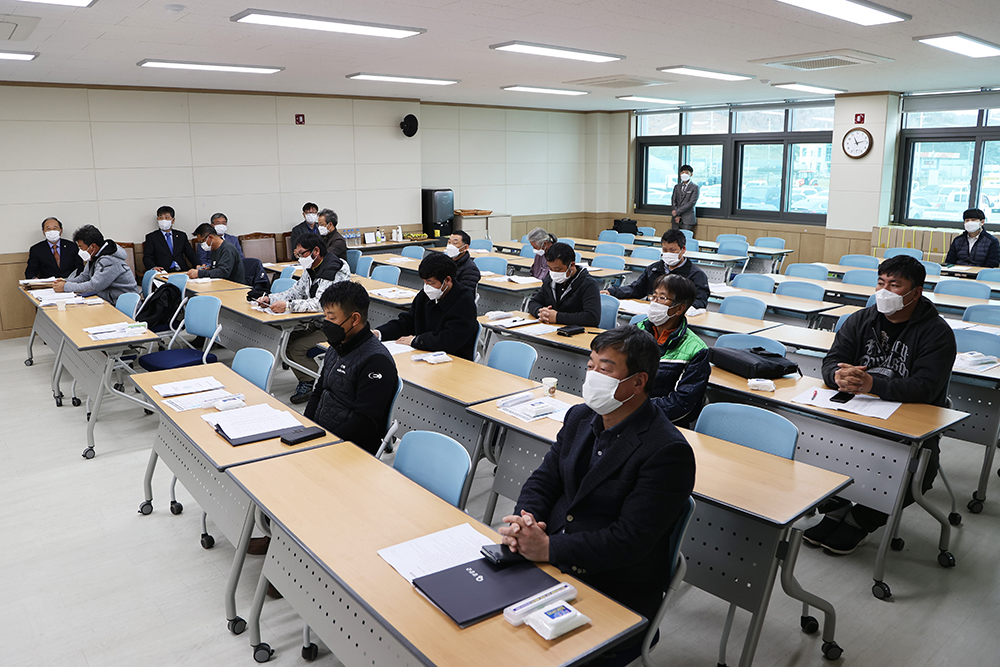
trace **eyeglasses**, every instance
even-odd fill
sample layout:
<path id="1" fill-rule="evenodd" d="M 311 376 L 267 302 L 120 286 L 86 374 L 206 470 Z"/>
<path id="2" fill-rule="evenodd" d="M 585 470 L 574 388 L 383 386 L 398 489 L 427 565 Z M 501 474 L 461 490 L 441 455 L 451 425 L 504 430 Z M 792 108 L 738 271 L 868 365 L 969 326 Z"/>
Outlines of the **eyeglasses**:
<path id="1" fill-rule="evenodd" d="M 673 306 L 674 300 L 668 297 L 654 294 L 649 296 L 649 300 L 655 302 L 669 306 Z"/>

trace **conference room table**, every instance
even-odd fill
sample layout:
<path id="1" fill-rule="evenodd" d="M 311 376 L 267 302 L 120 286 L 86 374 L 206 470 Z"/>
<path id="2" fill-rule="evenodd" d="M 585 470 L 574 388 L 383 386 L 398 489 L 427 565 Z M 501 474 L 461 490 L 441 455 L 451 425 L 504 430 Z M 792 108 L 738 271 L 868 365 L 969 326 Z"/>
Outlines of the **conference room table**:
<path id="1" fill-rule="evenodd" d="M 772 273 L 777 272 L 787 256 L 794 253 L 794 249 L 763 246 L 749 245 L 747 251 L 749 258 L 744 273 Z M 720 245 L 717 241 L 706 241 L 696 240 L 700 251 L 717 253 Z"/>
<path id="2" fill-rule="evenodd" d="M 782 313 L 791 313 L 799 319 L 804 318 L 811 327 L 823 312 L 837 308 L 840 304 L 833 302 L 821 301 L 771 292 L 763 292 L 747 289 L 734 288 L 730 286 L 721 286 L 717 284 L 710 284 L 711 296 L 724 300 L 727 297 L 736 295 L 754 298 L 764 303 L 771 315 L 780 317 Z"/>
<path id="3" fill-rule="evenodd" d="M 190 293 L 190 296 L 205 295 L 216 295 L 220 292 L 233 291 L 243 291 L 244 294 L 250 291 L 250 287 L 245 284 L 220 278 L 203 278 L 193 279 L 189 278 L 186 283 L 185 291 Z M 168 277 L 178 274 L 164 273 L 160 273 L 155 276 L 155 281 L 157 285 L 161 285 L 165 283 Z"/>

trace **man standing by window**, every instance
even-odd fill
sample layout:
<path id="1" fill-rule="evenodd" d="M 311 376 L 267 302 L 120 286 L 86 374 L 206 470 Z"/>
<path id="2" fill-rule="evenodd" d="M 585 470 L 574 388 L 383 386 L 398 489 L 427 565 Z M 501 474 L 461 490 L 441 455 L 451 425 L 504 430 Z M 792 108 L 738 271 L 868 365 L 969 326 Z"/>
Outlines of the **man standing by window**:
<path id="1" fill-rule="evenodd" d="M 695 209 L 699 196 L 699 187 L 691 179 L 694 169 L 689 165 L 683 165 L 680 169 L 680 182 L 674 186 L 671 201 L 673 221 L 672 229 L 685 229 L 693 232 L 697 224 Z"/>

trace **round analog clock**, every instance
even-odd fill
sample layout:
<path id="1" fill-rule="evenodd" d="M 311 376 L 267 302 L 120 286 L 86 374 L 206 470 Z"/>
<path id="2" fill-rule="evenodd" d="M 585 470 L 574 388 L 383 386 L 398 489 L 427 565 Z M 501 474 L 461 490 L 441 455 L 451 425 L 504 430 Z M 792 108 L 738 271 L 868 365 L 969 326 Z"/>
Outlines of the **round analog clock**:
<path id="1" fill-rule="evenodd" d="M 843 138 L 842 145 L 844 153 L 849 157 L 857 159 L 863 157 L 868 154 L 873 145 L 872 135 L 865 129 L 860 127 L 852 129 L 845 134 Z"/>

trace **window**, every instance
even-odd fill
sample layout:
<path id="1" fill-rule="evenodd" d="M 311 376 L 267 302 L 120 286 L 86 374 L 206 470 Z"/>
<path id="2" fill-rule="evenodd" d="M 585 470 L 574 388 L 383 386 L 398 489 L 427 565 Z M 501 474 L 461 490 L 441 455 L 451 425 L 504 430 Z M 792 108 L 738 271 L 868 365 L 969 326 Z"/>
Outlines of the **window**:
<path id="1" fill-rule="evenodd" d="M 712 110 L 708 111 L 700 111 L 684 113 L 684 134 L 690 135 L 709 134 L 721 134 L 729 132 L 729 114 L 728 110 Z"/>
<path id="2" fill-rule="evenodd" d="M 907 217 L 911 219 L 927 219 L 961 221 L 963 212 L 967 209 L 973 168 L 974 142 L 912 142 L 910 196 Z"/>
<path id="3" fill-rule="evenodd" d="M 679 146 L 654 146 L 649 149 L 645 173 L 647 185 L 645 202 L 654 205 L 670 205 L 673 187 L 678 181 L 680 165 L 678 161 Z"/>
<path id="4" fill-rule="evenodd" d="M 791 110 L 791 119 L 790 130 L 798 132 L 811 131 L 832 131 L 834 122 L 834 108 L 829 107 L 815 107 L 795 108 Z"/>
<path id="5" fill-rule="evenodd" d="M 985 212 L 988 220 L 995 222 L 1000 214 L 1000 141 L 986 141 L 983 148 L 983 159 L 980 171 L 979 194 L 979 203 L 977 207 Z"/>
<path id="6" fill-rule="evenodd" d="M 784 148 L 783 144 L 748 144 L 743 146 L 740 169 L 740 188 L 738 209 L 778 211 L 781 194 L 782 164 Z"/>
<path id="7" fill-rule="evenodd" d="M 716 209 L 721 207 L 723 144 L 708 144 L 706 145 L 695 145 L 686 147 L 684 162 L 693 168 L 697 177 L 696 181 L 700 187 L 698 207 Z"/>
<path id="8" fill-rule="evenodd" d="M 963 110 L 959 111 L 929 111 L 904 113 L 904 125 L 905 129 L 959 127 L 975 127 L 978 123 L 979 110 Z"/>
<path id="9" fill-rule="evenodd" d="M 988 111 L 988 119 L 986 125 L 989 126 L 1000 126 L 1000 109 L 992 109 Z"/>
<path id="10" fill-rule="evenodd" d="M 662 113 L 660 114 L 647 114 L 639 117 L 638 132 L 638 136 L 665 136 L 676 135 L 679 133 L 680 121 L 680 113 Z"/>
<path id="11" fill-rule="evenodd" d="M 814 143 L 812 144 L 792 144 L 791 149 L 791 160 L 789 172 L 790 187 L 787 193 L 786 211 L 826 214 L 829 195 L 829 187 L 832 147 L 831 143 Z"/>
<path id="12" fill-rule="evenodd" d="M 784 132 L 785 114 L 785 109 L 767 109 L 763 110 L 736 111 L 735 133 Z"/>

